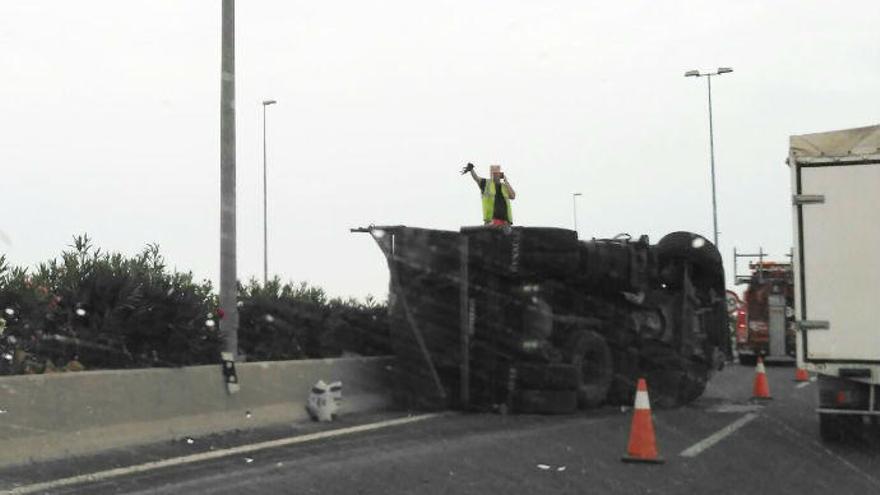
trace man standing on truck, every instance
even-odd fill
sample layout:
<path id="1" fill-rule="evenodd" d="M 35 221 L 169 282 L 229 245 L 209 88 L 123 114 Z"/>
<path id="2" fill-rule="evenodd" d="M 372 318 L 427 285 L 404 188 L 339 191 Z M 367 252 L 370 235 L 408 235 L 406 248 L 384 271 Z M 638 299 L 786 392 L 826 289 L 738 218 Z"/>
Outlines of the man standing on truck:
<path id="1" fill-rule="evenodd" d="M 471 176 L 480 188 L 482 200 L 482 208 L 484 225 L 501 226 L 508 226 L 512 224 L 512 213 L 510 201 L 516 198 L 516 194 L 502 170 L 500 165 L 490 165 L 490 179 L 481 178 L 475 173 L 473 163 L 468 163 L 462 171 L 462 175 L 469 172 Z"/>

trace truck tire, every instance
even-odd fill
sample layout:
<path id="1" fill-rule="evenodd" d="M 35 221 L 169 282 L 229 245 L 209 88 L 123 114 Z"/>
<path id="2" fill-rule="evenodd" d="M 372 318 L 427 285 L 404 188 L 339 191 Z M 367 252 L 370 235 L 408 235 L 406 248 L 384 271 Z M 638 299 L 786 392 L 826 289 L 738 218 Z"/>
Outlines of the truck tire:
<path id="1" fill-rule="evenodd" d="M 679 397 L 681 403 L 686 404 L 692 402 L 701 396 L 704 392 L 709 380 L 709 366 L 707 365 L 691 361 L 686 367 L 687 368 L 684 374 L 683 381 Z"/>
<path id="2" fill-rule="evenodd" d="M 679 370 L 663 369 L 659 369 L 646 373 L 645 375 L 652 407 L 659 409 L 669 409 L 681 406 L 682 404 L 679 394 L 684 378 L 684 372 Z"/>
<path id="3" fill-rule="evenodd" d="M 837 415 L 819 413 L 819 429 L 821 440 L 828 442 L 840 442 L 843 438 L 843 431 Z"/>
<path id="4" fill-rule="evenodd" d="M 693 401 L 703 394 L 709 378 L 709 366 L 701 361 L 689 359 L 675 352 L 674 348 L 666 343 L 656 341 L 643 344 L 640 350 L 640 375 L 646 378 L 652 405 L 662 408 L 674 408 Z"/>
<path id="5" fill-rule="evenodd" d="M 525 276 L 554 277 L 564 277 L 573 273 L 577 269 L 579 262 L 579 256 L 577 234 L 573 231 L 565 229 L 528 227 L 517 229 L 514 233 L 514 250 L 517 256 L 512 255 L 512 261 L 516 257 L 520 273 Z"/>
<path id="6" fill-rule="evenodd" d="M 517 229 L 522 248 L 524 252 L 544 252 L 577 251 L 578 242 L 577 233 L 568 229 L 549 227 L 524 227 Z"/>
<path id="7" fill-rule="evenodd" d="M 528 414 L 569 414 L 575 412 L 578 406 L 578 399 L 577 392 L 573 390 L 566 391 L 562 390 L 529 390 L 523 389 L 515 392 L 513 404 L 514 408 L 514 412 Z"/>
<path id="8" fill-rule="evenodd" d="M 606 400 L 613 376 L 613 363 L 610 349 L 602 336 L 591 330 L 579 330 L 571 333 L 564 351 L 569 362 L 579 370 L 578 376 L 577 397 L 579 407 L 583 409 L 596 407 Z"/>
<path id="9" fill-rule="evenodd" d="M 819 428 L 820 436 L 823 441 L 834 443 L 840 443 L 859 438 L 859 431 L 861 427 L 861 416 L 855 415 L 831 414 L 825 414 L 819 413 Z"/>
<path id="10" fill-rule="evenodd" d="M 576 391 L 579 384 L 579 370 L 570 364 L 547 364 L 525 363 L 518 363 L 515 365 L 517 376 L 518 386 L 525 389 Z"/>
<path id="11" fill-rule="evenodd" d="M 677 260 L 689 262 L 694 268 L 692 278 L 695 285 L 700 288 L 716 287 L 723 291 L 724 285 L 724 275 L 721 255 L 715 246 L 707 239 L 697 234 L 679 231 L 671 233 L 665 236 L 656 244 L 655 248 L 661 268 L 661 279 L 664 266 L 672 264 Z M 677 277 L 673 279 L 664 281 L 672 288 L 679 288 L 680 281 Z"/>

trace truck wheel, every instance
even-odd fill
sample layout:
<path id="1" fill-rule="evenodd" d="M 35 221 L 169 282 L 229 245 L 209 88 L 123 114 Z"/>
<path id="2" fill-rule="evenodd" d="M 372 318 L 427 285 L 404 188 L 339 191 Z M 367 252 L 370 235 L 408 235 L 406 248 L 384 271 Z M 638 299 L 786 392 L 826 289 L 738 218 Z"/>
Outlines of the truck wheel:
<path id="1" fill-rule="evenodd" d="M 568 251 L 576 251 L 578 243 L 577 233 L 571 230 L 559 228 L 547 227 L 528 227 L 519 229 L 519 234 L 523 250 L 529 252 Z"/>
<path id="2" fill-rule="evenodd" d="M 580 259 L 578 249 L 577 234 L 571 230 L 555 228 L 542 228 L 530 227 L 518 229 L 515 236 L 519 239 L 519 261 L 520 271 L 525 275 L 536 275 L 542 277 L 564 277 L 573 273 L 577 269 Z"/>
<path id="3" fill-rule="evenodd" d="M 723 287 L 723 271 L 721 254 L 710 241 L 694 233 L 680 231 L 671 233 L 663 237 L 654 247 L 661 267 L 666 266 L 676 260 L 688 261 L 699 269 L 694 275 L 696 284 L 705 287 Z M 679 281 L 675 280 L 670 282 L 675 283 Z"/>
<path id="4" fill-rule="evenodd" d="M 693 400 L 701 395 L 708 379 L 708 369 L 676 353 L 670 345 L 660 342 L 649 342 L 643 344 L 640 350 L 640 375 L 646 378 L 652 406 L 659 408 L 675 408 Z"/>
<path id="5" fill-rule="evenodd" d="M 708 365 L 692 362 L 686 368 L 681 390 L 679 396 L 682 403 L 685 404 L 692 402 L 702 396 L 708 383 L 709 377 L 709 369 Z"/>
<path id="6" fill-rule="evenodd" d="M 819 413 L 819 429 L 821 440 L 829 442 L 840 442 L 843 438 L 843 430 L 839 421 L 840 418 L 836 415 L 830 414 L 823 414 Z"/>
<path id="7" fill-rule="evenodd" d="M 551 364 L 519 363 L 515 365 L 519 386 L 524 389 L 557 390 L 573 391 L 578 388 L 579 376 L 579 369 L 569 364 Z"/>
<path id="8" fill-rule="evenodd" d="M 578 404 L 577 392 L 573 390 L 566 391 L 556 390 L 517 390 L 514 395 L 514 411 L 519 413 L 530 414 L 568 414 L 576 411 Z"/>
<path id="9" fill-rule="evenodd" d="M 569 362 L 580 370 L 577 391 L 578 405 L 584 409 L 598 406 L 606 400 L 613 376 L 613 363 L 610 350 L 604 338 L 596 332 L 589 330 L 580 330 L 574 332 L 568 339 L 565 351 Z"/>
<path id="10" fill-rule="evenodd" d="M 683 371 L 671 369 L 659 369 L 648 372 L 646 378 L 650 396 L 650 400 L 652 407 L 659 409 L 667 409 L 679 407 L 683 404 L 681 393 L 684 384 L 685 374 Z"/>
<path id="11" fill-rule="evenodd" d="M 861 416 L 855 415 L 827 414 L 819 413 L 819 424 L 820 436 L 823 441 L 838 443 L 853 439 L 859 438 L 859 431 L 862 426 L 861 421 Z"/>

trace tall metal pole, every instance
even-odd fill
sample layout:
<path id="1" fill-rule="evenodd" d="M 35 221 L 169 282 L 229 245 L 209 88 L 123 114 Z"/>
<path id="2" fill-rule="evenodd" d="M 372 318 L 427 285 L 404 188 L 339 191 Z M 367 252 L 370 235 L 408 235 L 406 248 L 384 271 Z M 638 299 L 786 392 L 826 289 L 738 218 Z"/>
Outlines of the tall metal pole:
<path id="1" fill-rule="evenodd" d="M 718 247 L 718 237 L 719 233 L 718 229 L 717 212 L 716 180 L 714 154 L 714 138 L 713 119 L 712 104 L 711 81 L 712 76 L 716 76 L 733 72 L 733 69 L 729 67 L 718 67 L 717 71 L 708 73 L 702 73 L 698 70 L 689 70 L 683 75 L 686 77 L 707 77 L 708 98 L 710 147 L 710 160 L 711 170 L 712 192 L 713 235 L 713 241 L 716 247 Z"/>
<path id="2" fill-rule="evenodd" d="M 714 245 L 718 248 L 718 233 L 717 213 L 716 190 L 715 161 L 714 163 L 714 134 L 713 125 L 712 106 L 711 79 L 712 75 L 707 75 L 709 114 L 710 146 L 711 175 L 712 185 L 712 198 Z"/>
<path id="3" fill-rule="evenodd" d="M 268 280 L 268 260 L 267 221 L 267 165 L 266 142 L 266 107 L 278 102 L 275 100 L 265 100 L 262 102 L 263 112 L 263 203 L 264 231 L 264 288 L 267 284 Z"/>
<path id="4" fill-rule="evenodd" d="M 266 287 L 268 278 L 268 267 L 267 254 L 268 250 L 267 245 L 267 181 L 266 134 L 266 109 L 267 105 L 265 101 L 262 106 L 263 110 L 263 199 L 264 233 L 264 288 Z"/>
<path id="5" fill-rule="evenodd" d="M 231 353 L 235 360 L 238 356 L 238 330 L 239 318 L 237 304 L 236 228 L 236 171 L 235 156 L 236 152 L 235 121 L 235 81 L 234 0 L 222 0 L 221 86 L 220 114 L 221 118 L 221 211 L 220 268 L 220 308 L 224 312 L 219 325 L 224 338 L 225 350 Z"/>
<path id="6" fill-rule="evenodd" d="M 574 230 L 576 233 L 578 232 L 577 217 L 576 198 L 582 195 L 580 194 L 582 193 L 573 193 L 572 195 L 573 207 L 573 220 Z"/>

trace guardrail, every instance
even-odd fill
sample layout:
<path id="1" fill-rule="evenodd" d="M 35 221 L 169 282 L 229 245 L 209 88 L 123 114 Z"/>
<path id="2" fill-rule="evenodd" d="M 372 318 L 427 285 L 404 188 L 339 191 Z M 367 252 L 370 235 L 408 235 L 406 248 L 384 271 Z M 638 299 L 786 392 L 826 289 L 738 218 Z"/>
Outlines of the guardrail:
<path id="1" fill-rule="evenodd" d="M 372 357 L 244 363 L 236 364 L 241 390 L 236 394 L 228 395 L 220 365 L 152 369 L 100 371 L 1 377 L 0 386 L 0 467 L 60 458 L 204 434 L 282 424 L 306 419 L 305 404 L 311 386 L 319 379 L 327 381 L 341 380 L 344 385 L 344 413 L 380 410 L 391 406 L 391 378 L 394 360 L 390 357 Z"/>

